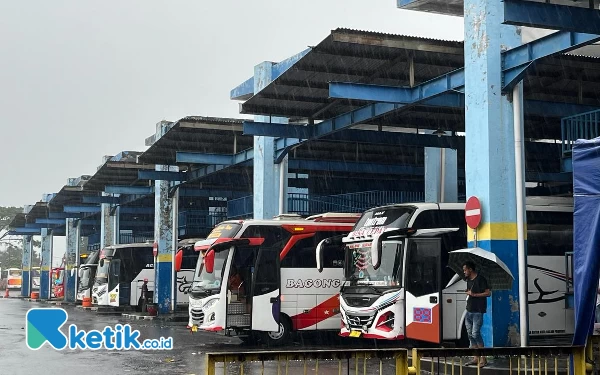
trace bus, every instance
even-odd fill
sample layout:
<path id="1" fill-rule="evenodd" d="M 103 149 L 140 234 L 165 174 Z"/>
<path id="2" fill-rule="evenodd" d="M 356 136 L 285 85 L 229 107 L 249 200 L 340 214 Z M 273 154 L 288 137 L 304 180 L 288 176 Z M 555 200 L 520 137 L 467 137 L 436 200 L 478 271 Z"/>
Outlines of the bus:
<path id="1" fill-rule="evenodd" d="M 148 242 L 142 243 L 117 245 L 109 246 L 100 252 L 98 265 L 92 290 L 92 303 L 101 306 L 107 306 L 118 307 L 131 306 L 141 310 L 141 298 L 144 279 L 148 279 L 148 303 L 152 302 L 152 298 L 155 288 L 155 279 L 153 247 L 153 243 Z M 190 240 L 183 240 L 178 243 L 180 246 L 175 256 L 174 268 L 175 276 L 174 294 L 177 306 L 184 306 L 188 304 L 187 294 L 191 286 L 198 258 L 198 254 L 193 249 L 193 241 L 190 246 Z"/>
<path id="2" fill-rule="evenodd" d="M 22 279 L 22 270 L 19 268 L 8 268 L 4 271 L 6 271 L 6 288 L 9 289 L 15 290 L 17 289 L 21 289 Z"/>
<path id="3" fill-rule="evenodd" d="M 338 295 L 343 276 L 342 264 L 344 253 L 337 247 L 331 251 L 326 251 L 326 266 L 321 274 L 315 271 L 315 247 L 321 240 L 331 236 L 349 233 L 360 214 L 327 213 L 303 219 L 296 215 L 285 215 L 269 220 L 238 220 L 222 222 L 208 235 L 207 239 L 196 243 L 195 249 L 201 252 L 190 294 L 190 325 L 198 329 L 235 335 L 247 343 L 257 339 L 268 345 L 280 345 L 286 343 L 293 331 L 339 330 L 339 304 Z"/>
<path id="4" fill-rule="evenodd" d="M 65 271 L 64 267 L 57 267 L 52 269 L 52 277 L 51 275 L 52 285 L 51 298 L 58 298 L 56 299 L 64 298 L 64 293 Z"/>
<path id="5" fill-rule="evenodd" d="M 94 282 L 91 292 L 92 304 L 102 306 L 122 307 L 129 306 L 141 309 L 141 292 L 144 279 L 148 279 L 149 302 L 152 301 L 151 297 L 154 290 L 154 283 L 155 279 L 153 247 L 153 243 L 136 243 L 108 246 L 100 251 L 98 264 Z"/>
<path id="6" fill-rule="evenodd" d="M 316 253 L 318 269 L 323 267 L 323 246 L 335 244 L 345 249 L 345 280 L 340 290 L 341 322 L 340 336 L 395 340 L 408 339 L 439 344 L 443 341 L 453 341 L 462 346 L 469 346 L 464 324 L 466 301 L 466 282 L 447 266 L 449 251 L 467 248 L 467 232 L 464 203 L 417 203 L 392 205 L 370 209 L 365 212 L 349 235 L 342 238 L 331 238 L 318 245 Z M 572 281 L 565 271 L 565 255 L 573 250 L 573 199 L 558 197 L 527 197 L 526 202 L 528 274 L 529 333 L 531 337 L 572 335 L 574 331 L 574 314 L 565 301 L 568 286 Z M 518 335 L 515 331 L 513 339 L 518 341 Z"/>
<path id="7" fill-rule="evenodd" d="M 41 267 L 37 266 L 38 267 L 32 267 L 30 268 L 31 288 L 32 291 L 39 291 L 40 287 L 40 285 Z"/>
<path id="8" fill-rule="evenodd" d="M 91 290 L 93 286 L 95 278 L 99 257 L 99 250 L 94 250 L 85 256 L 80 257 L 82 260 L 85 259 L 85 262 L 79 266 L 77 272 L 78 272 L 77 301 L 83 301 L 84 298 L 91 298 Z"/>

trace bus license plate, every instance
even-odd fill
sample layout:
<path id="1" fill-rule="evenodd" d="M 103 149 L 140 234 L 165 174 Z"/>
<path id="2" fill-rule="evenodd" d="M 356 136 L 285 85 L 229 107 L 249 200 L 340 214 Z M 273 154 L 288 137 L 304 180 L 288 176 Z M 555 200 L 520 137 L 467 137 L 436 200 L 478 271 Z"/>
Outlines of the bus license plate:
<path id="1" fill-rule="evenodd" d="M 361 335 L 361 331 L 356 331 L 354 330 L 350 332 L 349 337 L 360 337 Z"/>

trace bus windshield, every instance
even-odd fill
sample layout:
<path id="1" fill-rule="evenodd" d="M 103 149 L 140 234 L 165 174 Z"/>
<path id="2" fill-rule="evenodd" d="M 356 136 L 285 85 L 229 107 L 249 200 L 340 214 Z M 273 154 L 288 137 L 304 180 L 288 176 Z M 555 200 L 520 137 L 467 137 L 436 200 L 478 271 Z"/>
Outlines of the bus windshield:
<path id="1" fill-rule="evenodd" d="M 101 261 L 98 267 L 96 275 L 95 282 L 96 285 L 105 284 L 108 282 L 108 276 L 110 268 L 110 260 L 106 258 L 105 257 L 104 262 Z"/>
<path id="2" fill-rule="evenodd" d="M 224 250 L 216 253 L 215 252 L 214 269 L 212 273 L 206 272 L 204 265 L 203 259 L 200 259 L 197 263 L 196 271 L 192 287 L 193 289 L 199 288 L 203 289 L 211 295 L 219 293 L 222 282 L 223 273 L 230 250 Z"/>
<path id="3" fill-rule="evenodd" d="M 10 269 L 9 271 L 8 269 L 9 275 L 9 276 L 14 277 L 20 277 L 21 275 L 21 270 L 19 269 Z"/>
<path id="4" fill-rule="evenodd" d="M 389 287 L 400 286 L 402 281 L 402 265 L 404 256 L 403 245 L 403 241 L 384 241 L 382 248 L 382 257 L 380 267 L 376 270 L 373 268 L 370 251 L 370 243 L 364 243 L 352 244 L 347 247 L 350 256 L 347 273 L 349 276 L 345 284 L 350 286 L 363 285 L 367 285 L 381 287 Z"/>

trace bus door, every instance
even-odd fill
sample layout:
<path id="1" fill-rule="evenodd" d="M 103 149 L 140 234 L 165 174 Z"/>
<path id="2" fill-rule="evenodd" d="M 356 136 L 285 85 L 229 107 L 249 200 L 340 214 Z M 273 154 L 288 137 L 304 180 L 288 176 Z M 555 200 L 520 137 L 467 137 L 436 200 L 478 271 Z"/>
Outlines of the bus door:
<path id="1" fill-rule="evenodd" d="M 267 332 L 278 332 L 279 328 L 281 301 L 280 294 L 280 248 L 272 247 L 262 247 L 261 245 L 258 255 L 255 269 L 252 276 L 252 286 L 251 290 L 252 296 L 252 330 Z"/>
<path id="2" fill-rule="evenodd" d="M 121 296 L 122 294 L 120 290 L 121 264 L 121 259 L 115 259 L 113 258 L 110 262 L 109 268 L 108 281 L 109 306 L 114 306 L 118 307 L 120 304 L 122 299 Z"/>
<path id="3" fill-rule="evenodd" d="M 406 243 L 407 247 L 405 269 L 405 304 L 406 308 L 405 321 L 405 338 L 434 343 L 442 343 L 442 325 L 441 296 L 442 292 L 441 277 L 441 238 L 409 238 Z"/>

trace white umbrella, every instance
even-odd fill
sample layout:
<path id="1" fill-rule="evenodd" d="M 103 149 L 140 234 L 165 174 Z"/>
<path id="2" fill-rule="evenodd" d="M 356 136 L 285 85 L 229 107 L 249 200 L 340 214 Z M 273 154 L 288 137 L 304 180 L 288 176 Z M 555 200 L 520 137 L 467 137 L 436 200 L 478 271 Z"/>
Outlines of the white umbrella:
<path id="1" fill-rule="evenodd" d="M 491 290 L 508 290 L 512 289 L 512 284 L 514 277 L 506 265 L 492 252 L 476 247 L 457 250 L 449 252 L 448 267 L 461 276 L 463 272 L 462 266 L 466 261 L 470 261 L 474 263 L 476 268 L 476 272 L 485 277 Z"/>

